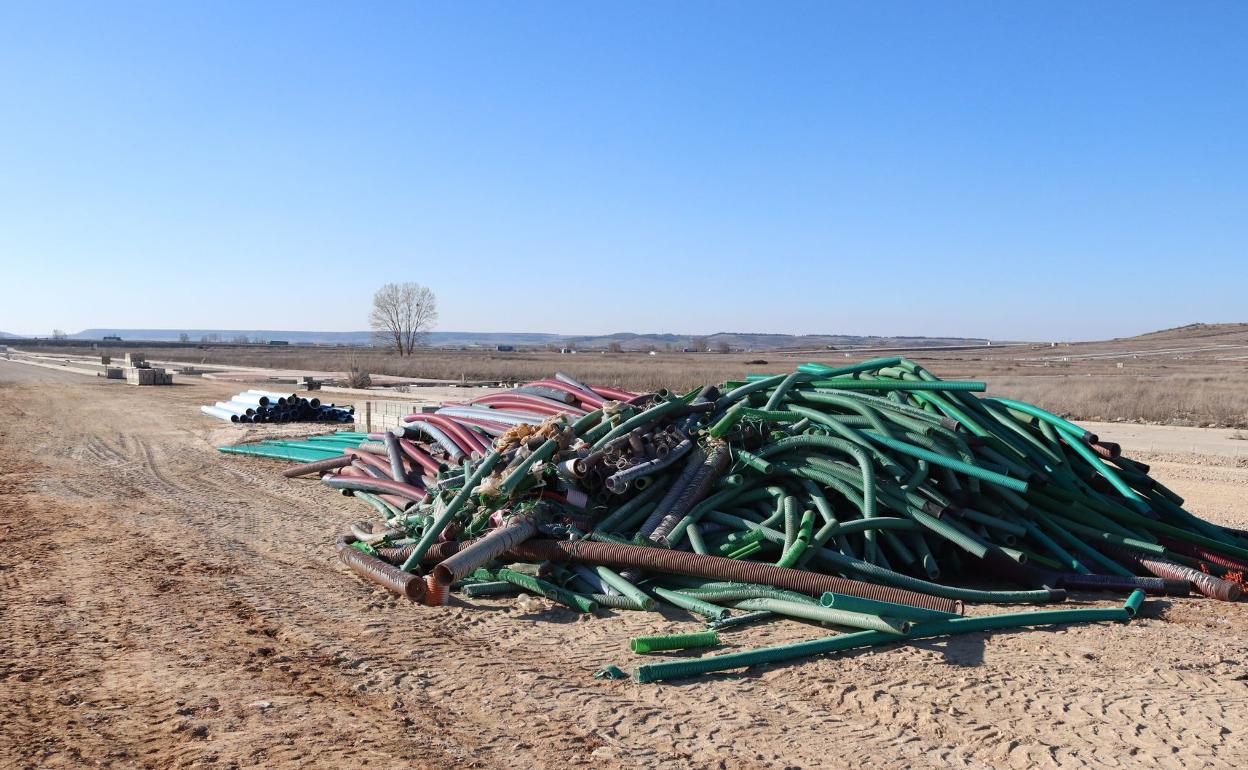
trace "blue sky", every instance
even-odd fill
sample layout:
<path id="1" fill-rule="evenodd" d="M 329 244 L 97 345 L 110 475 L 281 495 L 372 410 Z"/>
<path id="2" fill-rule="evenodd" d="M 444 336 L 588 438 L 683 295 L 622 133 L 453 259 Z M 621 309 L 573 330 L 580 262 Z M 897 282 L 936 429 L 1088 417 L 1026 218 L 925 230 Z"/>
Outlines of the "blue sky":
<path id="1" fill-rule="evenodd" d="M 0 2 L 0 330 L 25 334 L 92 327 L 364 329 L 371 292 L 385 281 L 418 280 L 439 294 L 442 330 L 584 332 L 622 331 L 930 334 L 1035 339 L 1103 338 L 1192 322 L 1248 321 L 1248 6 L 1241 3 L 450 3 Z"/>

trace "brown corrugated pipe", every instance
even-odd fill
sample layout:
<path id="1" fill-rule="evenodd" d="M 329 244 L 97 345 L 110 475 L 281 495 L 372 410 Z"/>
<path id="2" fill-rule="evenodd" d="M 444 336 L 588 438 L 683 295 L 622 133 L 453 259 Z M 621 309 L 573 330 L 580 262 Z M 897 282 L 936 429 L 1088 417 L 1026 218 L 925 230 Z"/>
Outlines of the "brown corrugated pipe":
<path id="1" fill-rule="evenodd" d="M 1220 554 L 1190 543 L 1162 535 L 1157 538 L 1166 548 L 1191 557 L 1201 559 L 1217 565 L 1248 574 L 1248 563 L 1231 557 Z"/>
<path id="2" fill-rule="evenodd" d="M 1224 601 L 1235 601 L 1240 597 L 1242 590 L 1239 584 L 1224 580 L 1207 573 L 1165 559 L 1120 548 L 1111 548 L 1114 555 L 1129 563 L 1137 565 L 1159 577 L 1189 581 L 1200 593 L 1208 597 Z"/>
<path id="3" fill-rule="evenodd" d="M 340 468 L 352 463 L 352 456 L 342 455 L 299 465 L 283 470 L 282 475 L 289 478 Z"/>
<path id="4" fill-rule="evenodd" d="M 515 546 L 537 534 L 537 524 L 532 516 L 515 516 L 505 524 L 460 550 L 434 567 L 431 574 L 438 583 L 448 586 L 456 580 L 463 578 L 474 570 L 494 560 Z"/>
<path id="5" fill-rule="evenodd" d="M 426 583 L 422 578 L 403 571 L 371 555 L 358 550 L 350 545 L 356 539 L 352 536 L 344 536 L 338 540 L 335 546 L 341 560 L 359 576 L 396 594 L 404 596 L 413 601 L 421 600 L 426 591 Z"/>
<path id="6" fill-rule="evenodd" d="M 625 544 L 578 541 L 529 540 L 512 548 L 509 553 L 520 561 L 572 561 L 618 568 L 636 568 L 687 576 L 763 584 L 794 591 L 817 597 L 829 591 L 860 597 L 961 614 L 962 602 L 912 591 L 817 573 L 708 555 Z"/>
<path id="7" fill-rule="evenodd" d="M 429 606 L 443 606 L 449 603 L 449 585 L 442 584 L 435 580 L 432 575 L 426 575 L 422 581 L 425 587 L 425 591 L 423 597 L 424 603 Z"/>
<path id="8" fill-rule="evenodd" d="M 448 540 L 433 544 L 421 559 L 421 564 L 435 564 L 457 553 L 466 544 L 452 540 Z M 383 546 L 376 549 L 379 557 L 393 564 L 402 564 L 416 549 L 417 543 L 412 543 L 402 546 Z"/>

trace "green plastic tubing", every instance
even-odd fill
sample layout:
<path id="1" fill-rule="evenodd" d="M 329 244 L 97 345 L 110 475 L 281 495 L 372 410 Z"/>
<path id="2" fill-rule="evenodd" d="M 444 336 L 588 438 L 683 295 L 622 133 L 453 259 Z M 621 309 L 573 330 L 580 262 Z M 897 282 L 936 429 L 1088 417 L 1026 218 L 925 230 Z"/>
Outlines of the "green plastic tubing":
<path id="1" fill-rule="evenodd" d="M 1047 589 L 1008 591 L 991 591 L 951 586 L 927 581 L 904 574 L 825 548 L 808 548 L 815 558 L 831 565 L 839 571 L 848 570 L 867 576 L 876 582 L 956 600 L 1003 604 L 1024 603 L 1047 603 L 1063 600 L 1064 593 Z M 770 542 L 783 543 L 783 533 L 740 518 L 716 512 L 708 518 L 727 524 L 751 528 L 760 531 Z"/>
<path id="2" fill-rule="evenodd" d="M 720 420 L 719 420 L 707 430 L 707 435 L 712 438 L 719 438 L 731 431 L 732 429 L 742 416 L 746 407 L 746 402 L 738 402 L 731 407 Z"/>
<path id="3" fill-rule="evenodd" d="M 801 364 L 796 368 L 800 372 L 825 377 L 833 377 L 880 369 L 901 364 L 903 359 L 896 357 L 887 357 L 867 360 L 843 367 L 835 368 L 812 362 Z"/>
<path id="4" fill-rule="evenodd" d="M 500 497 L 509 497 L 528 475 L 532 467 L 538 463 L 550 459 L 558 448 L 558 441 L 549 438 L 538 449 L 534 451 L 520 463 L 514 469 L 497 487 L 496 494 Z"/>
<path id="5" fill-rule="evenodd" d="M 763 611 L 751 612 L 718 620 L 708 621 L 708 625 L 718 630 L 735 626 L 743 625 L 771 619 L 776 617 L 774 613 Z"/>
<path id="6" fill-rule="evenodd" d="M 583 613 L 593 613 L 597 608 L 597 603 L 587 597 L 565 589 L 548 582 L 504 567 L 496 572 L 499 578 L 532 593 L 548 598 Z"/>
<path id="7" fill-rule="evenodd" d="M 592 446 L 593 450 L 601 449 L 603 445 L 618 437 L 626 434 L 635 428 L 652 422 L 670 413 L 683 406 L 693 399 L 697 393 L 696 389 L 684 397 L 663 402 L 648 409 L 620 423 L 597 440 Z"/>
<path id="8" fill-rule="evenodd" d="M 492 451 L 486 455 L 443 512 L 433 520 L 425 530 L 412 553 L 401 566 L 402 571 L 410 571 L 417 565 L 445 528 L 459 512 L 483 479 L 489 475 L 501 455 Z"/>
<path id="9" fill-rule="evenodd" d="M 833 449 L 850 455 L 858 465 L 861 473 L 863 491 L 861 512 L 864 518 L 874 518 L 877 514 L 877 490 L 874 467 L 871 458 L 863 448 L 845 439 L 823 436 L 803 435 L 786 438 L 768 445 L 755 453 L 761 458 L 796 449 L 811 447 Z M 865 536 L 869 553 L 874 553 L 876 548 L 874 533 L 869 530 Z"/>
<path id="10" fill-rule="evenodd" d="M 660 587 L 654 587 L 650 589 L 662 599 L 680 608 L 712 619 L 719 620 L 729 615 L 730 611 L 726 608 L 720 607 L 684 593 Z"/>
<path id="11" fill-rule="evenodd" d="M 787 546 L 777 565 L 784 567 L 793 567 L 809 545 L 812 538 L 814 519 L 814 510 L 806 509 L 802 514 L 796 537 L 791 545 Z"/>
<path id="12" fill-rule="evenodd" d="M 786 397 L 788 392 L 802 374 L 800 371 L 794 371 L 785 377 L 771 394 L 763 409 L 769 411 L 778 409 Z"/>
<path id="13" fill-rule="evenodd" d="M 719 642 L 718 634 L 713 630 L 684 634 L 643 636 L 635 637 L 630 640 L 630 649 L 635 653 L 644 654 L 661 651 L 682 649 L 711 647 L 718 646 Z"/>
<path id="14" fill-rule="evenodd" d="M 703 538 L 700 528 L 695 524 L 691 524 L 684 529 L 684 533 L 688 540 L 691 547 L 695 553 L 702 554 L 708 554 L 709 552 Z"/>
<path id="15" fill-rule="evenodd" d="M 722 395 L 715 403 L 716 412 L 721 411 L 752 393 L 769 389 L 773 386 L 777 386 L 787 378 L 789 374 L 780 374 L 748 382 Z"/>
<path id="16" fill-rule="evenodd" d="M 620 609 L 634 611 L 649 611 L 650 607 L 629 597 L 616 594 L 602 594 L 594 593 L 589 597 L 601 607 L 613 609 Z M 651 607 L 653 604 L 653 600 L 651 600 Z"/>
<path id="17" fill-rule="evenodd" d="M 785 661 L 817 654 L 899 642 L 898 635 L 872 631 L 859 632 L 770 648 L 765 648 L 687 660 L 641 665 L 634 670 L 633 677 L 637 683 L 649 683 L 668 679 L 685 678 L 701 674 Z M 1142 591 L 1135 591 L 1120 608 L 1068 609 L 1013 613 L 976 617 L 934 620 L 915 625 L 906 639 L 918 639 L 997 629 L 1070 623 L 1109 621 L 1127 622 L 1137 611 L 1143 597 Z"/>
<path id="18" fill-rule="evenodd" d="M 733 448 L 732 452 L 734 460 L 756 471 L 760 474 L 764 476 L 770 475 L 772 471 L 771 463 L 764 459 L 757 456 L 752 453 L 740 448 Z"/>
<path id="19" fill-rule="evenodd" d="M 810 596 L 761 584 L 712 581 L 697 587 L 681 588 L 682 593 L 716 604 L 758 598 L 770 598 L 812 604 L 819 603 Z"/>
<path id="20" fill-rule="evenodd" d="M 604 416 L 603 410 L 600 408 L 586 414 L 578 419 L 572 424 L 571 428 L 574 434 L 579 437 L 587 430 L 599 422 Z"/>
<path id="21" fill-rule="evenodd" d="M 521 588 L 508 581 L 485 581 L 487 582 L 471 583 L 463 586 L 460 590 L 464 595 L 471 597 L 514 594 L 519 592 Z"/>
<path id="22" fill-rule="evenodd" d="M 670 482 L 670 477 L 666 476 L 648 486 L 627 502 L 618 507 L 607 517 L 595 526 L 595 532 L 611 532 L 647 503 L 655 499 L 665 492 Z"/>
<path id="23" fill-rule="evenodd" d="M 810 384 L 816 388 L 829 389 L 862 390 L 927 391 L 943 391 L 982 392 L 986 390 L 986 383 L 977 381 L 911 381 L 878 379 L 870 380 L 847 378 L 843 379 L 825 379 L 815 380 Z"/>
<path id="24" fill-rule="evenodd" d="M 1085 437 L 1090 437 L 1092 434 L 1081 427 L 1043 409 L 1027 403 L 1005 398 L 996 397 L 996 398 L 985 399 L 990 403 L 999 404 L 1013 410 L 1036 417 L 1049 423 L 1060 430 L 1073 436 L 1082 442 Z"/>
<path id="25" fill-rule="evenodd" d="M 816 604 L 769 598 L 756 598 L 738 601 L 733 605 L 738 609 L 750 611 L 768 611 L 787 616 L 854 628 L 878 631 L 895 635 L 906 635 L 913 625 L 910 621 L 831 608 Z"/>
<path id="26" fill-rule="evenodd" d="M 920 448 L 904 442 L 894 440 L 869 431 L 859 431 L 867 438 L 892 450 L 948 468 L 953 471 L 1001 486 L 1022 494 L 1026 494 L 1030 487 L 1026 481 L 1016 479 L 943 455 Z"/>
<path id="27" fill-rule="evenodd" d="M 902 619 L 916 622 L 930 620 L 958 617 L 958 614 L 929 609 L 908 606 L 891 602 L 864 598 L 832 592 L 825 592 L 820 598 L 820 606 L 851 612 Z"/>
<path id="28" fill-rule="evenodd" d="M 640 589 L 613 570 L 604 566 L 595 566 L 594 570 L 603 582 L 620 592 L 624 596 L 635 602 L 644 610 L 652 610 L 655 604 L 654 599 L 647 595 Z"/>

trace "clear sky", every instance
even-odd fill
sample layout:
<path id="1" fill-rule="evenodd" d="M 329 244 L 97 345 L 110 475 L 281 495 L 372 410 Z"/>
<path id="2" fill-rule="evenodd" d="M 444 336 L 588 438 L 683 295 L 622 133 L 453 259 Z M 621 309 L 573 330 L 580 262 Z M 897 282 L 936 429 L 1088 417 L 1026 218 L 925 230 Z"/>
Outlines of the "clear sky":
<path id="1" fill-rule="evenodd" d="M 442 329 L 475 331 L 876 333 L 1082 339 L 1129 334 L 1188 322 L 1248 321 L 1248 4 L 1238 2 L 676 3 L 495 2 L 0 2 L 0 331 L 47 334 L 53 327 L 363 329 L 372 291 L 386 281 L 415 280 L 438 292 Z"/>

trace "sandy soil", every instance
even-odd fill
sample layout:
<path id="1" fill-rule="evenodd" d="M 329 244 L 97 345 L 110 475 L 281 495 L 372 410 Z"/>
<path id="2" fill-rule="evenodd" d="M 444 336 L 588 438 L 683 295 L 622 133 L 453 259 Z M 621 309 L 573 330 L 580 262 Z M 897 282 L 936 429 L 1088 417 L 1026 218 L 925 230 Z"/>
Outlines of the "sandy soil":
<path id="1" fill-rule="evenodd" d="M 149 389 L 0 362 L 0 660 L 0 768 L 185 767 L 781 768 L 796 767 L 1233 767 L 1248 759 L 1248 607 L 1198 599 L 1149 602 L 1137 623 L 969 635 L 662 685 L 593 680 L 591 673 L 605 663 L 630 664 L 625 640 L 634 633 L 696 628 L 686 616 L 624 613 L 582 618 L 540 599 L 507 599 L 434 609 L 404 604 L 364 584 L 335 561 L 330 541 L 362 508 L 310 481 L 285 481 L 271 461 L 219 455 L 213 446 L 238 438 L 240 430 L 201 416 L 196 406 L 229 394 L 230 385 L 208 382 Z M 1187 455 L 1150 455 L 1158 475 L 1188 497 L 1194 511 L 1244 526 L 1248 479 L 1232 464 L 1200 464 Z M 727 649 L 825 636 L 817 626 L 788 622 L 724 632 Z M 1109 603 L 1083 595 L 1076 602 Z"/>

